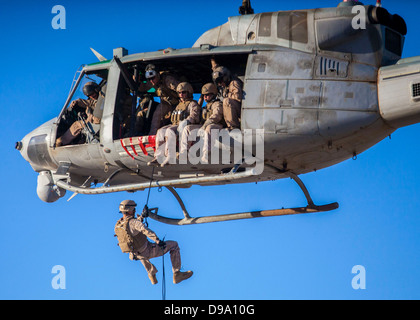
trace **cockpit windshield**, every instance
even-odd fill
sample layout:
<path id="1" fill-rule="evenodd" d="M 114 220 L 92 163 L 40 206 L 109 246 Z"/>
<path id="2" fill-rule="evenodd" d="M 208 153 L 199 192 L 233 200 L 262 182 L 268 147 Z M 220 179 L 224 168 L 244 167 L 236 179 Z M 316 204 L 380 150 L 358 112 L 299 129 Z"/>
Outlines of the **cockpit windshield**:
<path id="1" fill-rule="evenodd" d="M 84 70 L 76 72 L 76 76 L 79 72 L 81 74 L 73 81 L 70 92 L 59 118 L 59 123 L 57 131 L 57 135 L 56 146 L 64 146 L 99 141 L 99 132 L 106 92 L 106 83 L 108 72 L 107 68 L 104 70 L 97 70 L 90 72 Z"/>
<path id="2" fill-rule="evenodd" d="M 84 74 L 84 75 L 76 89 L 73 96 L 72 96 L 71 100 L 84 99 L 89 98 L 84 94 L 83 90 L 84 86 L 89 82 L 93 82 L 99 85 L 104 79 L 96 74 Z"/>

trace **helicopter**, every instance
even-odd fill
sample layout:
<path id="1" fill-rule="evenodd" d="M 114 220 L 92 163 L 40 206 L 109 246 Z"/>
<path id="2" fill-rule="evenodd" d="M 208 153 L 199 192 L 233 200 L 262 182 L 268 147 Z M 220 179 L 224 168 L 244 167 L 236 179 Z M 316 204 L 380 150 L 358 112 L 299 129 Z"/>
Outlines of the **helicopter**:
<path id="1" fill-rule="evenodd" d="M 357 1 L 344 1 L 332 8 L 254 13 L 249 0 L 244 0 L 239 10 L 240 15 L 229 17 L 226 23 L 209 30 L 200 36 L 191 48 L 175 49 L 169 48 L 152 52 L 129 54 L 125 48 L 115 48 L 111 60 L 92 50 L 100 62 L 83 65 L 76 73 L 68 96 L 58 116 L 38 127 L 16 143 L 15 147 L 38 175 L 37 194 L 44 202 L 53 202 L 65 196 L 66 191 L 91 195 L 126 191 L 131 192 L 165 187 L 175 196 L 183 212 L 182 219 L 167 218 L 158 214 L 158 208 L 149 209 L 149 217 L 161 222 L 176 225 L 185 225 L 261 217 L 329 211 L 338 208 L 338 203 L 316 205 L 299 175 L 326 168 L 355 157 L 390 135 L 399 128 L 420 122 L 420 56 L 401 59 L 407 27 L 403 18 L 396 14 L 392 14 L 380 5 L 363 5 Z M 144 70 L 150 64 L 174 74 L 181 75 L 192 85 L 195 94 L 200 93 L 202 85 L 212 82 L 211 58 L 227 68 L 244 84 L 240 120 L 240 130 L 221 130 L 214 144 L 228 159 L 207 164 L 190 162 L 157 168 L 147 165 L 154 157 L 156 150 L 156 136 L 136 133 L 132 122 L 144 96 L 137 91 L 139 83 L 145 81 Z M 197 217 L 191 217 L 175 188 L 188 188 L 194 185 L 206 186 L 269 181 L 291 177 L 299 186 L 307 199 L 307 205 L 301 207 Z M 96 83 L 101 91 L 93 115 L 101 120 L 98 124 L 85 123 L 80 138 L 68 145 L 59 146 L 56 141 L 77 119 L 84 121 L 71 113 L 70 103 L 78 98 L 86 98 L 81 94 L 83 86 L 90 81 Z M 355 20 L 365 24 L 355 28 Z M 150 111 L 155 103 L 152 98 L 149 102 Z M 152 89 L 147 95 L 157 96 Z M 131 104 L 127 115 L 127 100 Z M 150 114 L 147 119 L 150 126 Z"/>

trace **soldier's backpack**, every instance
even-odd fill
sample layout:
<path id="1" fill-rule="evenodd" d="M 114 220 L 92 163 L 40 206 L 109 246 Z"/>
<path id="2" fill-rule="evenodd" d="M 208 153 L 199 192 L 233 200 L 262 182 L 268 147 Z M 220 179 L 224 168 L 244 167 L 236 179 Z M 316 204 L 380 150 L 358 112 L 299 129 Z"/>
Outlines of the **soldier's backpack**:
<path id="1" fill-rule="evenodd" d="M 134 241 L 133 238 L 128 230 L 128 224 L 130 219 L 120 219 L 116 224 L 114 230 L 119 242 L 118 244 L 123 253 L 128 253 L 133 252 L 134 245 Z"/>

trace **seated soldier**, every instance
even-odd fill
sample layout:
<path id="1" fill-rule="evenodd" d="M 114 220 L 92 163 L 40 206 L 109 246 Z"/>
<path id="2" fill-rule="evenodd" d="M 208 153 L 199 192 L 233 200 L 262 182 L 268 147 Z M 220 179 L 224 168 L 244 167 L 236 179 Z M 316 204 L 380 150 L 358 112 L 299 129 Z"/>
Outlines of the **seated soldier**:
<path id="1" fill-rule="evenodd" d="M 152 119 L 149 135 L 156 135 L 157 130 L 169 122 L 169 116 L 179 102 L 179 98 L 176 91 L 177 86 L 180 82 L 178 78 L 175 76 L 166 72 L 159 72 L 153 64 L 146 65 L 145 74 L 147 81 L 146 83 L 141 83 L 138 89 L 141 92 L 146 92 L 152 88 L 156 89 L 156 93 L 160 98 L 160 102 L 157 106 Z"/>
<path id="2" fill-rule="evenodd" d="M 220 97 L 223 103 L 223 109 L 224 119 L 226 123 L 228 130 L 231 130 L 236 128 L 240 129 L 241 101 L 242 103 L 243 93 L 242 88 L 243 84 L 241 80 L 237 78 L 232 76 L 230 71 L 226 68 L 217 64 L 214 59 L 211 59 L 212 68 L 213 72 L 212 74 L 212 78 L 216 86 L 220 87 L 222 90 Z"/>
<path id="3" fill-rule="evenodd" d="M 152 118 L 157 106 L 157 102 L 153 101 L 153 96 L 149 94 L 145 94 L 140 101 L 139 105 L 136 111 L 135 131 L 135 135 L 138 136 L 148 135 L 150 128 Z"/>
<path id="4" fill-rule="evenodd" d="M 192 85 L 186 82 L 182 82 L 177 86 L 177 90 L 180 100 L 180 102 L 172 113 L 171 120 L 172 124 L 164 127 L 158 130 L 156 140 L 156 146 L 155 159 L 147 164 L 150 165 L 156 165 L 160 163 L 162 167 L 169 163 L 173 164 L 176 163 L 176 150 L 177 136 L 182 134 L 185 127 L 190 124 L 200 124 L 200 107 L 197 102 L 198 101 L 193 100 L 193 90 Z"/>
<path id="5" fill-rule="evenodd" d="M 100 90 L 99 85 L 94 82 L 89 82 L 84 85 L 83 92 L 89 99 L 78 99 L 71 102 L 70 108 L 81 108 L 85 109 L 84 113 L 81 117 L 86 117 L 86 121 L 81 120 L 75 121 L 67 131 L 60 137 L 56 141 L 56 146 L 58 147 L 67 145 L 71 143 L 75 138 L 79 136 L 85 126 L 85 123 L 99 124 L 101 119 L 97 118 L 93 114 L 96 104 L 98 100 L 99 94 L 104 95 Z"/>
<path id="6" fill-rule="evenodd" d="M 212 83 L 207 83 L 202 88 L 202 96 L 207 104 L 203 110 L 202 116 L 204 123 L 203 125 L 189 125 L 183 130 L 180 146 L 180 152 L 179 159 L 186 159 L 186 154 L 188 151 L 189 145 L 189 141 L 191 141 L 191 136 L 193 129 L 198 130 L 198 134 L 203 140 L 203 145 L 201 163 L 208 163 L 209 156 L 212 146 L 211 134 L 216 133 L 225 126 L 225 123 L 223 115 L 223 106 L 221 101 L 217 97 L 218 92 L 216 86 Z"/>

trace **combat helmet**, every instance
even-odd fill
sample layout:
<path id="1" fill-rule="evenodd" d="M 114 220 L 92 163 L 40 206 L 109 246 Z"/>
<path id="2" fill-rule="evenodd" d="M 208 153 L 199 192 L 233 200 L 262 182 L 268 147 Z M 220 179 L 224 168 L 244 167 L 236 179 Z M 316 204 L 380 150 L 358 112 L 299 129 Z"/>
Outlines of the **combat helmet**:
<path id="1" fill-rule="evenodd" d="M 229 70 L 225 67 L 221 66 L 222 67 L 217 67 L 216 69 L 212 74 L 212 78 L 214 83 L 217 85 L 223 81 L 227 86 L 230 83 L 231 79 L 231 74 Z"/>
<path id="2" fill-rule="evenodd" d="M 97 83 L 93 82 L 87 82 L 83 87 L 83 92 L 86 96 L 90 97 L 89 96 L 95 93 L 99 93 L 100 89 L 99 85 Z"/>
<path id="3" fill-rule="evenodd" d="M 193 88 L 191 84 L 187 82 L 181 82 L 177 87 L 176 89 L 177 93 L 184 92 L 182 91 L 187 91 L 190 97 L 191 96 L 192 96 L 194 92 L 193 93 Z"/>
<path id="4" fill-rule="evenodd" d="M 153 78 L 158 75 L 158 73 L 154 64 L 148 64 L 145 69 L 145 75 L 146 79 L 150 79 Z"/>
<path id="5" fill-rule="evenodd" d="M 201 93 L 204 95 L 208 94 L 212 94 L 217 95 L 218 93 L 216 85 L 212 83 L 206 83 L 202 88 Z"/>
<path id="6" fill-rule="evenodd" d="M 121 213 L 126 213 L 132 211 L 138 205 L 132 200 L 125 200 L 121 202 L 119 206 L 119 209 Z"/>

